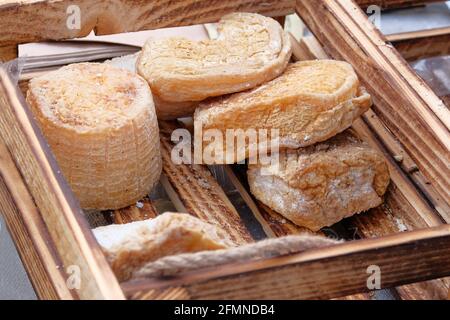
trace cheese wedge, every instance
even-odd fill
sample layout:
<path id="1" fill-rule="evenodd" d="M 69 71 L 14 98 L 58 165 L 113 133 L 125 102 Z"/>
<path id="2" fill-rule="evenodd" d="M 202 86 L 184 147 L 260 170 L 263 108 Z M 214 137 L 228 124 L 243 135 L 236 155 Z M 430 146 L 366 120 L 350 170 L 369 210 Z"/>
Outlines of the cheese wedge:
<path id="1" fill-rule="evenodd" d="M 326 140 L 349 127 L 356 118 L 366 111 L 371 105 L 370 95 L 359 84 L 358 78 L 351 65 L 345 62 L 330 60 L 318 60 L 297 62 L 288 66 L 285 72 L 279 77 L 258 87 L 248 91 L 207 100 L 201 103 L 194 115 L 194 122 L 197 129 L 202 128 L 203 134 L 209 129 L 220 130 L 225 137 L 226 129 L 234 129 L 237 134 L 242 133 L 237 129 L 248 130 L 273 129 L 278 131 L 279 143 L 279 149 L 304 147 Z M 241 161 L 243 157 L 238 157 L 235 161 Z M 246 145 L 247 149 L 255 146 Z"/>
<path id="2" fill-rule="evenodd" d="M 344 218 L 380 205 L 383 201 L 382 197 L 386 190 L 390 180 L 388 168 L 383 156 L 358 139 L 350 129 L 329 140 L 312 146 L 295 150 L 286 150 L 280 154 L 279 163 L 266 166 L 256 165 L 250 165 L 248 171 L 248 180 L 251 192 L 257 199 L 296 224 L 316 231 L 323 227 L 332 225 Z"/>
<path id="3" fill-rule="evenodd" d="M 70 65 L 30 80 L 27 99 L 42 131 L 48 142 L 66 179 L 80 202 L 82 208 L 103 210 L 121 208 L 134 203 L 149 192 L 159 179 L 162 165 L 159 143 L 159 131 L 151 93 L 145 80 L 130 72 L 106 64 L 90 63 L 83 63 Z"/>
<path id="4" fill-rule="evenodd" d="M 120 225 L 110 225 L 93 229 L 93 233 L 106 255 L 109 262 L 119 281 L 128 280 L 134 271 L 139 269 L 148 262 L 154 261 L 162 257 L 182 253 L 221 249 L 237 246 L 224 231 L 215 225 L 209 224 L 188 214 L 174 213 L 167 212 L 154 219 L 134 222 Z"/>
<path id="5" fill-rule="evenodd" d="M 213 40 L 193 41 L 184 38 L 150 39 L 145 45 L 138 59 L 137 68 L 138 73 L 148 81 L 152 91 L 163 102 L 160 109 L 157 104 L 158 116 L 166 118 L 187 116 L 192 114 L 193 108 L 184 108 L 169 102 L 195 102 L 210 97 L 247 90 L 272 79 L 281 74 L 285 68 L 290 58 L 292 49 L 289 37 L 275 20 L 258 14 L 248 13 L 233 13 L 223 17 L 218 24 L 218 38 Z"/>

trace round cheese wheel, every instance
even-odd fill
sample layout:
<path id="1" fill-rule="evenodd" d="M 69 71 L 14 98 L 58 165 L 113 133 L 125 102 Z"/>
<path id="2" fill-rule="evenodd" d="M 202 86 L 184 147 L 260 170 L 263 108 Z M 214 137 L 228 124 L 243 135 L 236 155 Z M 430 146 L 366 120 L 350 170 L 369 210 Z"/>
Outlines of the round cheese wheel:
<path id="1" fill-rule="evenodd" d="M 95 63 L 81 63 L 69 65 L 31 80 L 29 84 L 27 99 L 67 181 L 80 202 L 82 208 L 100 210 L 121 208 L 134 203 L 147 194 L 157 182 L 161 172 L 162 162 L 160 153 L 159 132 L 152 95 L 146 81 L 131 72 L 105 64 Z"/>

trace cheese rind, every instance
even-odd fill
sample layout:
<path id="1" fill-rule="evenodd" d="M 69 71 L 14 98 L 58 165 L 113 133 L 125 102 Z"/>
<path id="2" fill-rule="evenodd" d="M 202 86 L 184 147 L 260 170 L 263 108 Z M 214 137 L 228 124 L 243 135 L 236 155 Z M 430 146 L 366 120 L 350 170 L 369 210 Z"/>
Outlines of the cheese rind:
<path id="1" fill-rule="evenodd" d="M 30 81 L 27 99 L 35 117 L 55 156 L 64 176 L 80 202 L 82 208 L 100 210 L 121 208 L 134 203 L 146 195 L 159 180 L 162 164 L 159 146 L 159 131 L 152 96 L 147 83 L 137 75 L 106 64 L 90 63 L 82 63 L 66 66 Z"/>
<path id="2" fill-rule="evenodd" d="M 259 200 L 296 224 L 316 231 L 323 227 L 332 225 L 342 219 L 380 205 L 383 201 L 382 197 L 389 183 L 389 171 L 383 156 L 358 139 L 350 129 L 325 142 L 296 150 L 287 150 L 280 153 L 279 163 L 264 166 L 260 165 L 250 165 L 248 171 L 248 179 L 251 192 Z"/>
<path id="3" fill-rule="evenodd" d="M 120 225 L 110 225 L 93 229 L 94 235 L 105 253 L 109 262 L 119 281 L 129 280 L 133 272 L 147 263 L 162 257 L 182 253 L 221 249 L 236 246 L 225 231 L 214 225 L 202 221 L 188 214 L 166 212 L 154 219 L 134 222 Z"/>

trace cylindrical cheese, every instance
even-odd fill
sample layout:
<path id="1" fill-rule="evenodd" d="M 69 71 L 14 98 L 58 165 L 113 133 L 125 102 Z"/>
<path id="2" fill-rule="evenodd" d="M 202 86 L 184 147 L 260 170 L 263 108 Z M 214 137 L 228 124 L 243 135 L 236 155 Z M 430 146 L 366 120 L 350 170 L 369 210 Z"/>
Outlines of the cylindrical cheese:
<path id="1" fill-rule="evenodd" d="M 106 64 L 92 63 L 82 63 L 69 65 L 34 79 L 30 81 L 27 99 L 67 181 L 78 198 L 82 208 L 104 210 L 125 207 L 137 201 L 149 192 L 159 179 L 162 165 L 160 151 L 158 126 L 151 92 L 145 80 L 130 72 Z"/>

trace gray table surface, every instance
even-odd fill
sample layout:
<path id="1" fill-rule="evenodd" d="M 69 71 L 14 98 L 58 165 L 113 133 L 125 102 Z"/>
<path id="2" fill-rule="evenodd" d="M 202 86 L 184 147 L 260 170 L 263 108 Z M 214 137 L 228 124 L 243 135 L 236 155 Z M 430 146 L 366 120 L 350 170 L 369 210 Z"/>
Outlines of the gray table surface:
<path id="1" fill-rule="evenodd" d="M 0 212 L 0 299 L 36 299 L 36 296 L 31 285 L 6 227 Z M 435 4 L 419 8 L 403 10 L 396 10 L 382 13 L 380 26 L 382 31 L 386 34 L 433 28 L 446 26 L 450 26 L 450 0 L 446 4 Z M 388 299 L 393 298 L 386 293 L 380 292 L 377 296 L 378 299 Z"/>
<path id="2" fill-rule="evenodd" d="M 12 240 L 6 228 L 3 218 L 0 215 L 0 299 L 37 299 L 20 259 L 15 248 Z"/>

